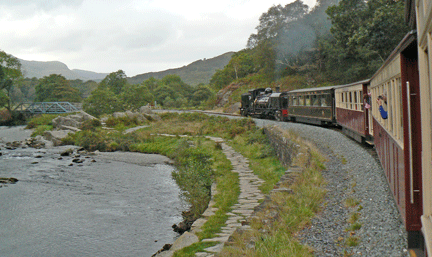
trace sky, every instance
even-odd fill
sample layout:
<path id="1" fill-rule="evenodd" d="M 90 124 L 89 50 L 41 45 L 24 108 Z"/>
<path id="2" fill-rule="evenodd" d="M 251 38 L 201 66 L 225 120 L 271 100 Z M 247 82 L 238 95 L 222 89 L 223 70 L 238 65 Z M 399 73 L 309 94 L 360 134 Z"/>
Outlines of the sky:
<path id="1" fill-rule="evenodd" d="M 123 70 L 129 77 L 148 72 L 152 72 L 181 67 L 197 60 L 215 57 L 230 51 L 238 51 L 245 48 L 249 36 L 256 31 L 255 27 L 259 24 L 259 17 L 272 6 L 280 4 L 283 6 L 295 0 L 222 0 L 214 1 L 192 0 L 68 0 L 0 0 L 0 50 L 19 58 L 30 61 L 61 61 L 71 69 L 79 69 L 107 73 Z M 310 7 L 315 6 L 316 0 L 303 0 Z"/>

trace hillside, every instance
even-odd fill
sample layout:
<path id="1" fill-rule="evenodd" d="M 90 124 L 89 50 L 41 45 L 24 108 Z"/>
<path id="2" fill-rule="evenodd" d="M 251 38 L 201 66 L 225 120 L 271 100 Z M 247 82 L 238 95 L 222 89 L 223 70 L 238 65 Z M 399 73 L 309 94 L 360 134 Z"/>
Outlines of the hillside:
<path id="1" fill-rule="evenodd" d="M 180 76 L 185 83 L 194 86 L 201 83 L 208 84 L 211 78 L 217 69 L 223 69 L 229 62 L 234 52 L 229 52 L 210 59 L 199 60 L 180 68 L 176 68 L 158 72 L 152 72 L 141 74 L 128 78 L 128 82 L 131 84 L 139 84 L 151 77 L 158 79 L 162 79 L 165 75 L 175 74 Z M 104 79 L 109 73 L 99 73 L 76 69 L 70 70 L 66 64 L 58 61 L 50 61 L 46 62 L 36 61 L 30 61 L 19 59 L 22 65 L 24 77 L 31 78 L 35 77 L 40 78 L 54 74 L 59 74 L 70 80 L 80 79 L 84 81 L 93 80 L 98 82 Z"/>
<path id="2" fill-rule="evenodd" d="M 22 69 L 23 71 L 24 77 L 31 78 L 35 77 L 40 78 L 54 74 L 60 74 L 69 80 L 80 79 L 84 81 L 91 80 L 99 81 L 103 79 L 109 73 L 99 73 L 88 71 L 73 69 L 75 70 L 70 70 L 67 65 L 61 62 L 57 61 L 50 61 L 46 62 L 36 61 L 30 61 L 19 59 L 22 65 Z"/>
<path id="3" fill-rule="evenodd" d="M 222 55 L 209 59 L 199 60 L 192 63 L 186 66 L 179 68 L 169 69 L 164 71 L 156 72 L 151 72 L 137 75 L 128 79 L 129 84 L 139 84 L 151 77 L 153 77 L 156 79 L 161 79 L 167 75 L 174 74 L 180 76 L 182 80 L 186 83 L 190 85 L 195 86 L 201 83 L 205 84 L 209 83 L 211 78 L 217 69 L 223 69 L 227 65 L 231 58 L 234 52 L 228 52 Z"/>

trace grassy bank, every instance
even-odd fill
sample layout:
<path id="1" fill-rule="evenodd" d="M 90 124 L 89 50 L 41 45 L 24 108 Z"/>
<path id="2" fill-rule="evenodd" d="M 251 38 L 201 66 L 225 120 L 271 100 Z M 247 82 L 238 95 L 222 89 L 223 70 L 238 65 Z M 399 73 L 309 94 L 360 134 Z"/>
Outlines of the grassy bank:
<path id="1" fill-rule="evenodd" d="M 237 151 L 249 159 L 250 167 L 265 182 L 259 189 L 264 193 L 268 193 L 280 179 L 286 169 L 279 162 L 262 129 L 257 128 L 252 119 L 237 119 L 231 120 L 225 117 L 209 116 L 197 113 L 163 113 L 160 120 L 146 121 L 146 127 L 129 134 L 123 133 L 127 128 L 142 125 L 124 118 L 111 120 L 106 124 L 113 129 L 108 130 L 103 128 L 97 123 L 85 123 L 81 131 L 64 139 L 64 143 L 79 145 L 90 151 L 128 151 L 163 154 L 174 160 L 177 170 L 172 174 L 182 191 L 184 199 L 191 207 L 186 216 L 192 220 L 198 218 L 206 208 L 210 198 L 210 190 L 212 183 L 217 182 L 217 193 L 214 199 L 217 212 L 209 218 L 197 235 L 200 239 L 216 237 L 228 218 L 227 214 L 237 202 L 240 190 L 238 175 L 231 171 L 231 164 L 222 152 L 220 145 L 204 137 L 215 136 L 221 137 Z M 319 172 L 322 167 L 318 153 L 311 151 L 309 146 L 294 137 L 306 152 L 312 152 L 312 161 L 303 163 L 296 161 L 308 170 L 295 179 L 297 184 L 290 186 L 296 194 L 273 196 L 274 205 L 278 206 L 278 220 L 271 223 L 272 231 L 264 218 L 252 222 L 253 232 L 236 236 L 238 245 L 232 245 L 223 252 L 228 256 L 270 256 L 279 250 L 279 244 L 285 246 L 289 237 L 294 247 L 281 251 L 309 252 L 308 248 L 297 243 L 293 234 L 308 223 L 308 221 L 318 209 L 320 198 L 324 193 L 320 187 L 323 183 Z M 213 243 L 197 243 L 176 253 L 175 256 L 194 256 L 195 253 L 213 245 Z M 254 241 L 254 253 L 247 245 Z M 50 125 L 39 122 L 38 126 Z"/>
<path id="2" fill-rule="evenodd" d="M 319 210 L 325 194 L 324 185 L 324 181 L 321 175 L 321 171 L 324 167 L 323 163 L 324 159 L 315 148 L 314 146 L 302 140 L 291 132 L 280 131 L 281 134 L 300 145 L 299 153 L 293 161 L 292 165 L 300 168 L 302 172 L 292 174 L 288 181 L 281 181 L 280 187 L 288 188 L 292 190 L 291 192 L 282 192 L 272 193 L 269 200 L 251 222 L 251 230 L 243 233 L 236 233 L 233 235 L 234 241 L 221 252 L 218 256 L 308 256 L 313 256 L 312 251 L 308 246 L 303 245 L 298 241 L 297 234 L 308 225 L 311 219 Z M 245 156 L 253 160 L 256 152 L 249 149 L 243 149 L 243 144 L 236 144 L 236 148 Z M 269 176 L 269 180 L 277 180 L 273 176 Z M 255 167 L 254 172 L 261 172 L 261 166 L 257 171 Z M 251 162 L 251 167 L 259 166 Z M 267 190 L 266 186 L 263 190 Z M 273 173 L 278 173 L 277 170 Z"/>

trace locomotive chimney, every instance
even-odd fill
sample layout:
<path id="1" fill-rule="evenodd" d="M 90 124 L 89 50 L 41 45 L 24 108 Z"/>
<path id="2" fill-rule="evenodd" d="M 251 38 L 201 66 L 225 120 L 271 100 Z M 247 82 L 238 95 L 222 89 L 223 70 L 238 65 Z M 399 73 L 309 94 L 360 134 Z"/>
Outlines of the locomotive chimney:
<path id="1" fill-rule="evenodd" d="M 280 87 L 278 85 L 275 89 L 275 92 L 278 93 L 280 92 Z"/>

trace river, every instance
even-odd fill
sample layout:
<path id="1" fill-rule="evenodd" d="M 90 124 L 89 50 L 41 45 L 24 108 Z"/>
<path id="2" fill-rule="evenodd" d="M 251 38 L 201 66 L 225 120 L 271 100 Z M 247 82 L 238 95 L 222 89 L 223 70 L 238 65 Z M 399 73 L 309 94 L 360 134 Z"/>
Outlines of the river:
<path id="1" fill-rule="evenodd" d="M 0 256 L 150 256 L 163 247 L 164 244 L 173 242 L 178 235 L 172 231 L 171 225 L 181 221 L 181 211 L 185 209 L 179 197 L 180 190 L 171 177 L 174 168 L 167 163 L 168 159 L 162 156 L 126 153 L 114 153 L 75 157 L 70 156 L 60 157 L 60 153 L 72 146 L 48 147 L 44 149 L 22 148 L 11 150 L 5 148 L 4 142 L 26 137 L 28 132 L 19 127 L 11 128 L 0 127 L 1 148 L 0 165 L 0 177 L 13 177 L 19 180 L 16 184 L 0 184 Z M 73 162 L 74 158 L 83 161 L 82 163 Z"/>

